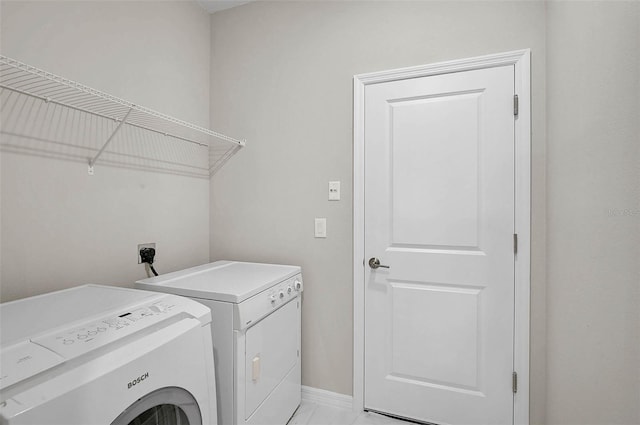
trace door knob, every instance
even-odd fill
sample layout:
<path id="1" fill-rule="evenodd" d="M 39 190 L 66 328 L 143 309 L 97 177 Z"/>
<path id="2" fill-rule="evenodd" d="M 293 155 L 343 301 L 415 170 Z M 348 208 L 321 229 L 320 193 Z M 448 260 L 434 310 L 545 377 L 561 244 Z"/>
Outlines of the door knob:
<path id="1" fill-rule="evenodd" d="M 379 259 L 374 257 L 371 257 L 368 263 L 369 265 L 372 269 L 383 268 L 390 268 L 389 266 L 381 264 Z"/>

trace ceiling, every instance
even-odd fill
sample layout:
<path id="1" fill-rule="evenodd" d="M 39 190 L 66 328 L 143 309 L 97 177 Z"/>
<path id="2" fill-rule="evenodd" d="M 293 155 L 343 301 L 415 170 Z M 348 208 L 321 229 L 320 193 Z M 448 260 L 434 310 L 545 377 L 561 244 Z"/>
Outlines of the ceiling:
<path id="1" fill-rule="evenodd" d="M 253 0 L 195 0 L 199 5 L 210 13 L 214 13 L 223 10 L 242 5 L 248 3 Z"/>

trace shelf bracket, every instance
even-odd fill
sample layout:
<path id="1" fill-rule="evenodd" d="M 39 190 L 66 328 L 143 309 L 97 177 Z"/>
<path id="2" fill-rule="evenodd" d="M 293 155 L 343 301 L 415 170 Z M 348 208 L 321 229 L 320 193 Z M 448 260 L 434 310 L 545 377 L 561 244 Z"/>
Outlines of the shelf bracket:
<path id="1" fill-rule="evenodd" d="M 89 160 L 88 167 L 88 174 L 93 176 L 94 172 L 94 165 L 97 160 L 101 155 L 107 146 L 118 132 L 122 126 L 122 125 L 126 123 L 128 117 L 133 109 L 133 104 L 127 112 L 113 132 L 105 142 L 102 147 L 98 152 L 93 158 Z"/>

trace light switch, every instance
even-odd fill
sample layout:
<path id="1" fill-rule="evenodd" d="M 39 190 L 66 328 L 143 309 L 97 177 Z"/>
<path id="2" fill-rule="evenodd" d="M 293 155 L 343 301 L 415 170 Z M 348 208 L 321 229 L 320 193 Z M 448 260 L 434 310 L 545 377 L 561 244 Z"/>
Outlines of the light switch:
<path id="1" fill-rule="evenodd" d="M 326 218 L 315 218 L 315 237 L 318 238 L 325 238 L 327 237 L 326 228 Z"/>
<path id="2" fill-rule="evenodd" d="M 329 184 L 329 200 L 336 200 L 334 201 L 340 200 L 340 181 L 330 181 Z"/>

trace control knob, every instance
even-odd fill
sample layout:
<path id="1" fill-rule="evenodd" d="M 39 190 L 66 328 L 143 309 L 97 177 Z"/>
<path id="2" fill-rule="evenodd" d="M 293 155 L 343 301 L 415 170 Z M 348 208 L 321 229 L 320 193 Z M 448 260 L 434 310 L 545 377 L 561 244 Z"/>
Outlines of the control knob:
<path id="1" fill-rule="evenodd" d="M 279 293 L 279 298 L 282 299 L 283 299 L 285 295 L 284 290 L 280 290 Z"/>
<path id="2" fill-rule="evenodd" d="M 290 285 L 287 289 L 287 293 L 289 296 L 292 292 L 292 288 Z"/>
<path id="3" fill-rule="evenodd" d="M 296 291 L 299 291 L 301 289 L 301 285 L 302 285 L 300 280 L 296 279 L 294 283 L 294 287 Z"/>
<path id="4" fill-rule="evenodd" d="M 275 295 L 271 295 L 269 298 L 271 303 L 274 304 L 275 304 L 276 300 L 276 296 Z"/>

